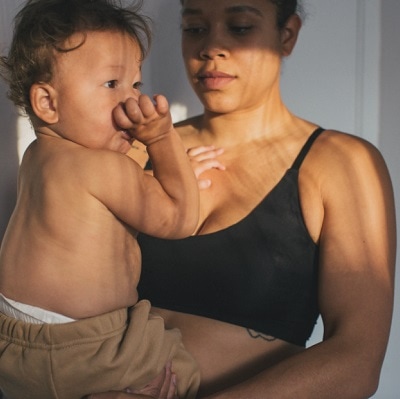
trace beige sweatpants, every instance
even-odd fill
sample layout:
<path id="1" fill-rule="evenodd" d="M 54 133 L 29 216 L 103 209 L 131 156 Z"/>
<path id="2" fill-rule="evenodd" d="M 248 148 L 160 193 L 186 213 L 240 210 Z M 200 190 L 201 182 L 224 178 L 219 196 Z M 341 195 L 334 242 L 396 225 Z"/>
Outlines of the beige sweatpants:
<path id="1" fill-rule="evenodd" d="M 123 309 L 94 317 L 63 324 L 31 324 L 20 321 L 0 313 L 0 389 L 8 399 L 79 399 L 88 394 L 129 388 L 142 388 L 160 373 L 168 360 L 172 360 L 172 369 L 177 376 L 179 398 L 195 399 L 200 380 L 200 375 L 194 359 L 183 347 L 180 333 L 177 329 L 165 330 L 163 318 L 150 314 L 150 303 L 143 299 L 130 309 Z"/>

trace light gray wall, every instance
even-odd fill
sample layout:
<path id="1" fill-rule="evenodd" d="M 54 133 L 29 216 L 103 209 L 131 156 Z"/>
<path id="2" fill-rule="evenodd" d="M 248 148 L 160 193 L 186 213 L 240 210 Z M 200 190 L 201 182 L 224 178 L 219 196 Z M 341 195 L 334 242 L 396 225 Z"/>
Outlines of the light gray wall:
<path id="1" fill-rule="evenodd" d="M 400 138 L 400 44 L 400 0 L 382 0 L 382 21 L 381 50 L 380 125 L 379 146 L 386 160 L 390 170 L 394 187 L 397 206 L 398 246 L 397 265 L 399 265 L 400 255 Z M 378 398 L 400 398 L 400 274 L 397 270 L 396 283 L 396 291 L 394 315 L 389 346 L 382 374 Z"/>
<path id="2" fill-rule="evenodd" d="M 17 125 L 17 113 L 14 106 L 10 103 L 6 97 L 6 86 L 0 78 L 0 126 L 1 130 L 0 135 L 0 241 L 15 203 L 16 195 L 16 178 L 18 165 L 16 123 Z M 0 7 L 0 52 L 3 56 L 5 47 L 9 43 L 11 35 L 11 19 L 15 11 L 19 1 L 7 0 L 1 0 Z"/>
<path id="3" fill-rule="evenodd" d="M 283 95 L 287 103 L 294 112 L 324 126 L 354 133 L 366 138 L 379 147 L 386 159 L 391 173 L 395 190 L 398 215 L 400 214 L 400 176 L 399 169 L 400 139 L 399 135 L 400 119 L 400 22 L 400 0 L 305 0 L 308 16 L 294 53 L 286 62 L 283 73 L 282 84 Z M 188 85 L 180 56 L 179 29 L 179 0 L 145 0 L 145 9 L 154 19 L 155 40 L 151 54 L 144 66 L 144 90 L 149 94 L 157 92 L 166 94 L 172 104 L 175 121 L 201 112 L 201 106 Z M 17 118 L 14 109 L 5 98 L 5 86 L 0 84 L 0 111 L 2 131 L 0 135 L 0 238 L 15 200 L 15 193 L 18 158 L 17 146 L 25 147 L 19 142 L 25 137 L 28 142 L 32 137 L 27 124 L 17 140 Z M 397 287 L 392 333 L 382 373 L 380 387 L 374 399 L 396 399 L 400 397 L 400 295 Z M 0 52 L 9 41 L 11 18 L 23 0 L 0 0 Z M 323 331 L 319 323 L 310 344 L 319 340 Z M 400 282 L 399 272 L 396 274 L 396 287 Z"/>

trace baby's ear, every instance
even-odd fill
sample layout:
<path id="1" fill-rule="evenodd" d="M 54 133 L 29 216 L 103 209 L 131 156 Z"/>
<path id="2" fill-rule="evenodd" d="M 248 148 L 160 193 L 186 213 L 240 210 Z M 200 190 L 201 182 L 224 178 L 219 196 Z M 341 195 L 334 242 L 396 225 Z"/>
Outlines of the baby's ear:
<path id="1" fill-rule="evenodd" d="M 36 116 L 43 121 L 48 124 L 53 124 L 58 122 L 57 98 L 57 94 L 54 88 L 50 84 L 44 83 L 36 83 L 31 86 L 30 92 L 30 100 L 32 109 Z"/>

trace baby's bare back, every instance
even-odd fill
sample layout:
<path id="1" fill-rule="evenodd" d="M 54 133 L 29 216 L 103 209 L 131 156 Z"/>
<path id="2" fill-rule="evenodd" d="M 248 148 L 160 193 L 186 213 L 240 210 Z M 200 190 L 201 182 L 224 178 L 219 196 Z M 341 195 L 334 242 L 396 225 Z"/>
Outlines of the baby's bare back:
<path id="1" fill-rule="evenodd" d="M 20 171 L 18 201 L 3 241 L 0 256 L 0 292 L 10 299 L 40 307 L 74 318 L 85 318 L 135 304 L 137 300 L 136 288 L 140 274 L 141 259 L 135 231 L 129 228 L 109 211 L 105 205 L 91 193 L 86 185 L 84 172 L 80 173 L 68 164 L 68 156 L 44 157 L 34 145 L 28 150 Z"/>

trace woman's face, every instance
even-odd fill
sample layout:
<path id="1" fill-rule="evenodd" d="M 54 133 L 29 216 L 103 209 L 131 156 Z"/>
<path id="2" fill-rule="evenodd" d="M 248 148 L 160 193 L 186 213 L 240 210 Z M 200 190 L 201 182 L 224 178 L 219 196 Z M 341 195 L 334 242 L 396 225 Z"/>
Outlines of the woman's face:
<path id="1" fill-rule="evenodd" d="M 276 20 L 276 7 L 268 0 L 184 0 L 182 11 L 182 52 L 190 83 L 207 110 L 218 113 L 222 113 L 247 110 L 273 100 L 274 96 L 279 95 L 279 81 L 281 57 L 291 52 L 285 46 L 285 29 L 278 31 Z"/>

